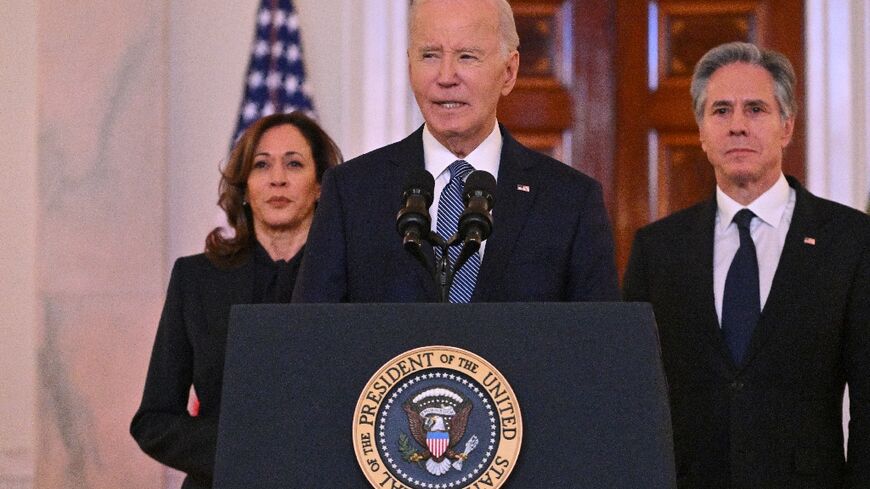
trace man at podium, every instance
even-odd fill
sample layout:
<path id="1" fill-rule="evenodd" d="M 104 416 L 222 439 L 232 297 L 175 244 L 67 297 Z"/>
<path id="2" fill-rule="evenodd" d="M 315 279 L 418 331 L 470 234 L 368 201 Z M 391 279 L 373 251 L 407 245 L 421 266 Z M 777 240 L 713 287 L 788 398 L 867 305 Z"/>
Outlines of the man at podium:
<path id="1" fill-rule="evenodd" d="M 408 58 L 411 86 L 426 123 L 405 139 L 349 161 L 327 174 L 293 297 L 294 302 L 430 302 L 440 297 L 431 266 L 425 266 L 404 248 L 395 224 L 409 173 L 424 169 L 436 178 L 430 208 L 433 230 L 445 240 L 454 234 L 463 209 L 462 192 L 465 178 L 474 170 L 483 170 L 497 177 L 491 237 L 459 268 L 450 291 L 449 302 L 524 301 L 610 301 L 619 299 L 613 252 L 613 239 L 599 183 L 564 164 L 520 145 L 496 119 L 497 101 L 513 90 L 519 65 L 518 38 L 511 8 L 507 0 L 418 0 L 411 3 Z M 421 250 L 430 265 L 440 256 L 440 248 L 424 243 Z M 450 262 L 454 265 L 458 250 L 450 249 Z"/>

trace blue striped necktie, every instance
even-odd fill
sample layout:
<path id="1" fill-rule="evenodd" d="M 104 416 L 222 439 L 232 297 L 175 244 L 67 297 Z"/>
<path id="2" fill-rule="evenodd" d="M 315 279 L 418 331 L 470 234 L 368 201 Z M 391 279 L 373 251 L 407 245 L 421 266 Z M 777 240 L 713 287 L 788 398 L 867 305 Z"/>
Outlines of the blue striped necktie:
<path id="1" fill-rule="evenodd" d="M 738 225 L 740 245 L 728 271 L 724 288 L 722 314 L 722 333 L 736 365 L 742 365 L 751 336 L 760 316 L 759 271 L 755 246 L 750 233 L 750 224 L 755 215 L 750 209 L 741 209 L 732 220 Z"/>
<path id="2" fill-rule="evenodd" d="M 464 180 L 474 169 L 471 165 L 462 160 L 457 160 L 448 167 L 450 174 L 450 180 L 441 193 L 439 201 L 436 229 L 437 234 L 446 241 L 450 239 L 457 231 L 459 218 L 464 209 L 464 205 L 461 194 L 464 187 Z M 474 253 L 465 263 L 454 277 L 449 294 L 449 303 L 468 303 L 473 293 L 481 261 L 479 253 Z M 462 247 L 462 243 L 458 242 L 448 249 L 449 260 L 451 265 L 455 264 Z M 441 251 L 439 247 L 435 247 L 435 258 L 440 260 Z"/>

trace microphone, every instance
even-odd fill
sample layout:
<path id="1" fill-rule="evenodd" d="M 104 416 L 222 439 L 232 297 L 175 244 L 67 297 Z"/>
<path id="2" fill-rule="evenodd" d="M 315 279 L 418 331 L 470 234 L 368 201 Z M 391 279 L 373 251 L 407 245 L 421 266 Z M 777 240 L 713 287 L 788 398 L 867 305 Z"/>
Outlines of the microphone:
<path id="1" fill-rule="evenodd" d="M 407 174 L 405 188 L 402 195 L 403 208 L 398 212 L 396 225 L 399 235 L 403 237 L 403 245 L 405 249 L 413 253 L 419 253 L 422 245 L 422 240 L 429 236 L 431 228 L 431 218 L 429 212 L 429 208 L 433 201 L 434 179 L 429 172 L 421 168 L 416 168 Z"/>
<path id="2" fill-rule="evenodd" d="M 493 220 L 491 213 L 494 203 L 494 196 L 496 188 L 496 180 L 490 173 L 478 170 L 471 173 L 466 180 L 463 192 L 463 200 L 466 207 L 459 220 L 458 231 L 459 238 L 463 240 L 464 246 L 470 245 L 474 251 L 478 250 L 481 243 L 487 239 L 492 232 Z"/>

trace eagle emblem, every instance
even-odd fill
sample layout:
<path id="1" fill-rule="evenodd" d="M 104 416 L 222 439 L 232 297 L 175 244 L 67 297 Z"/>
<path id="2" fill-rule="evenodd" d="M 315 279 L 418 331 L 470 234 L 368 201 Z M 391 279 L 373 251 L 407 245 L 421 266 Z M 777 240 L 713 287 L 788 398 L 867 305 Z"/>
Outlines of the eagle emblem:
<path id="1" fill-rule="evenodd" d="M 427 471 L 436 476 L 440 476 L 448 472 L 452 466 L 455 470 L 462 470 L 463 463 L 479 443 L 476 434 L 469 438 L 461 451 L 457 451 L 457 446 L 465 435 L 468 419 L 473 407 L 472 403 L 455 392 L 445 387 L 436 387 L 424 390 L 402 405 L 408 419 L 408 426 L 413 439 L 417 442 L 418 448 L 412 447 L 406 437 L 400 438 L 399 443 L 403 459 L 409 462 L 424 464 Z"/>
<path id="2" fill-rule="evenodd" d="M 518 402 L 506 379 L 485 359 L 472 352 L 451 346 L 425 346 L 402 353 L 386 363 L 372 376 L 360 396 L 355 410 L 353 436 L 356 459 L 372 488 L 444 489 L 467 487 L 500 488 L 516 465 L 522 440 L 522 421 Z"/>

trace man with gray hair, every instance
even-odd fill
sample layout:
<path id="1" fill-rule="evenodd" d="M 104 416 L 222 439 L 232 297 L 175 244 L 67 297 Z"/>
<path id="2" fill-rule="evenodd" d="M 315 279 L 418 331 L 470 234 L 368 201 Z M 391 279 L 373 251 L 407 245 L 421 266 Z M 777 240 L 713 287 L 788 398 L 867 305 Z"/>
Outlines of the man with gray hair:
<path id="1" fill-rule="evenodd" d="M 811 194 L 793 178 L 782 175 L 782 159 L 796 122 L 795 77 L 791 64 L 783 55 L 745 43 L 730 43 L 713 48 L 696 64 L 691 91 L 702 146 L 714 170 L 717 185 L 713 199 L 674 214 L 637 231 L 624 283 L 625 300 L 653 303 L 669 385 L 678 487 L 683 488 L 870 488 L 870 216 Z M 848 455 L 844 454 L 842 398 L 847 383 L 850 400 Z"/>
<path id="2" fill-rule="evenodd" d="M 484 170 L 497 178 L 491 237 L 461 266 L 449 295 L 450 302 L 545 301 L 606 301 L 619 299 L 610 226 L 598 182 L 560 162 L 520 145 L 496 119 L 498 100 L 513 91 L 519 65 L 518 38 L 510 4 L 505 0 L 415 0 L 410 6 L 408 59 L 411 87 L 426 124 L 405 139 L 349 161 L 324 174 L 321 195 L 294 292 L 294 302 L 421 302 L 438 300 L 440 291 L 431 272 L 402 247 L 402 237 L 396 233 L 396 216 L 409 175 L 431 173 L 435 181 L 431 205 L 432 227 L 444 240 L 455 234 L 462 207 L 461 191 L 471 170 Z M 421 252 L 430 266 L 441 251 L 423 242 Z M 448 249 L 449 261 L 455 268 L 461 242 Z"/>

